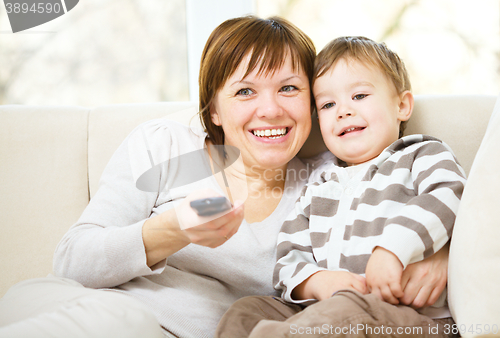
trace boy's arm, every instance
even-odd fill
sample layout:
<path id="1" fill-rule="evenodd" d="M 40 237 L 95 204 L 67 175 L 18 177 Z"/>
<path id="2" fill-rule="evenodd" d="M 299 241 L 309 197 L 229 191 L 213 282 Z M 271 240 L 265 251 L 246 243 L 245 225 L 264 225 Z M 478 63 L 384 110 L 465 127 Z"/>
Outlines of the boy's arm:
<path id="1" fill-rule="evenodd" d="M 398 257 L 404 268 L 409 264 L 427 258 L 444 246 L 450 238 L 464 187 L 466 179 L 463 170 L 459 165 L 450 149 L 442 143 L 437 141 L 430 141 L 416 150 L 413 165 L 411 170 L 413 189 L 417 195 L 409 199 L 398 215 L 387 220 L 382 235 L 376 245 L 389 251 Z"/>
<path id="2" fill-rule="evenodd" d="M 323 300 L 331 297 L 336 292 L 340 290 L 350 289 L 355 290 L 365 295 L 368 291 L 365 278 L 360 275 L 346 271 L 332 271 L 326 270 L 324 271 L 320 271 L 312 275 L 299 285 L 292 291 L 292 295 L 293 299 L 301 300 L 302 299 L 312 299 Z"/>
<path id="3" fill-rule="evenodd" d="M 308 191 L 307 187 L 305 187 L 293 210 L 287 218 L 283 225 L 278 235 L 277 248 L 277 262 L 274 270 L 273 281 L 276 290 L 281 291 L 282 297 L 286 300 L 291 302 L 302 303 L 304 300 L 292 298 L 292 293 L 297 286 L 314 274 L 320 271 L 326 270 L 326 266 L 321 268 L 314 256 L 313 251 L 309 228 L 309 208 L 311 201 L 311 197 Z"/>
<path id="4" fill-rule="evenodd" d="M 274 276 L 275 289 L 282 291 L 282 298 L 290 302 L 308 304 L 314 300 L 322 300 L 331 297 L 333 293 L 343 289 L 351 289 L 356 290 L 364 294 L 367 293 L 367 288 L 365 278 L 360 275 L 346 271 L 330 271 L 325 268 L 319 266 L 314 257 L 312 250 L 312 244 L 304 245 L 305 238 L 299 238 L 299 233 L 292 236 L 286 236 L 280 233 L 278 240 L 278 260 L 275 267 Z M 294 228 L 298 222 L 290 221 L 289 223 L 285 223 L 282 228 Z M 292 239 L 289 243 L 283 244 L 282 238 Z M 309 228 L 300 235 L 308 235 L 310 241 L 309 232 Z M 283 245 L 287 245 L 287 249 L 283 249 Z M 297 240 L 293 241 L 293 237 Z"/>
<path id="5" fill-rule="evenodd" d="M 310 216 L 309 211 L 312 198 L 311 190 L 306 187 L 303 191 L 293 210 L 284 223 L 278 236 L 277 261 L 274 273 L 274 280 L 275 288 L 282 291 L 282 296 L 286 301 L 309 304 L 312 300 L 321 300 L 331 297 L 334 292 L 343 289 L 353 289 L 363 293 L 367 292 L 365 277 L 346 271 L 327 271 L 326 259 L 319 262 L 314 254 L 311 239 L 311 234 L 309 226 Z"/>

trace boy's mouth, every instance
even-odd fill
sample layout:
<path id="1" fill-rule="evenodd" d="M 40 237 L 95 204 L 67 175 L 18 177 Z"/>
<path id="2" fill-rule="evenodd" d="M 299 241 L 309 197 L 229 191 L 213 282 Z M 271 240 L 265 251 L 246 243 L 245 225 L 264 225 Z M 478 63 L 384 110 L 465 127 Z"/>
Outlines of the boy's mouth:
<path id="1" fill-rule="evenodd" d="M 273 139 L 280 138 L 284 136 L 289 132 L 289 128 L 285 126 L 285 128 L 266 129 L 252 130 L 253 135 L 257 136 L 257 137 Z"/>
<path id="2" fill-rule="evenodd" d="M 345 129 L 339 134 L 339 136 L 343 136 L 353 132 L 360 131 L 365 129 L 365 127 L 349 127 Z"/>

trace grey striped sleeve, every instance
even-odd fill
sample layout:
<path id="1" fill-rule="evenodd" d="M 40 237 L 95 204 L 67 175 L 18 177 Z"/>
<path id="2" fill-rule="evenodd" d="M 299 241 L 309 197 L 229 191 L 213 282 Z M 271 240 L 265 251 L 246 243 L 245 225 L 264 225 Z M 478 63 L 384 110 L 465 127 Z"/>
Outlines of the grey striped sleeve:
<path id="1" fill-rule="evenodd" d="M 319 232 L 311 232 L 310 227 L 310 223 L 312 192 L 308 189 L 304 193 L 300 200 L 296 204 L 294 210 L 283 225 L 281 231 L 278 236 L 277 255 L 277 261 L 273 275 L 273 282 L 277 290 L 281 291 L 282 297 L 288 301 L 300 303 L 312 300 L 300 300 L 292 299 L 292 292 L 295 287 L 299 285 L 313 274 L 327 268 L 326 256 L 318 263 L 314 254 L 313 248 L 320 246 L 324 246 L 328 241 L 330 237 L 330 232 L 323 233 Z M 329 208 L 332 204 L 325 199 L 324 201 L 314 201 Z M 316 185 L 312 185 L 313 190 Z"/>
<path id="2" fill-rule="evenodd" d="M 292 241 L 283 241 L 278 244 L 277 249 L 277 256 L 278 262 L 281 258 L 286 257 L 289 252 L 294 251 L 299 251 L 312 254 L 312 247 L 310 246 L 305 246 L 291 242 Z"/>
<path id="3" fill-rule="evenodd" d="M 406 162 L 406 159 L 413 159 L 411 170 L 415 196 L 405 199 L 404 194 L 399 195 L 404 204 L 397 216 L 392 217 L 386 221 L 386 225 L 398 225 L 413 232 L 404 235 L 405 239 L 401 238 L 403 232 L 394 228 L 383 230 L 384 236 L 381 246 L 391 251 L 397 255 L 405 266 L 421 255 L 426 258 L 442 247 L 450 239 L 458 208 L 465 184 L 465 178 L 462 170 L 458 163 L 454 161 L 454 156 L 445 145 L 439 142 L 427 142 L 412 152 L 401 156 L 400 161 Z M 419 252 L 418 246 L 408 246 L 412 237 L 419 240 L 423 248 L 423 252 Z M 384 195 L 382 191 L 377 193 L 380 197 Z M 395 241 L 399 236 L 401 243 Z"/>
<path id="4" fill-rule="evenodd" d="M 354 255 L 348 256 L 341 254 L 339 265 L 340 268 L 349 270 L 350 272 L 358 274 L 365 274 L 366 266 L 371 255 L 371 254 Z"/>
<path id="5" fill-rule="evenodd" d="M 362 196 L 359 198 L 354 199 L 351 205 L 351 210 L 357 210 L 360 203 L 375 206 L 379 204 L 384 201 L 390 200 L 399 202 L 400 203 L 406 203 L 415 197 L 415 193 L 413 189 L 410 189 L 401 184 L 392 184 L 386 187 L 382 190 L 378 190 L 371 188 L 366 189 Z"/>

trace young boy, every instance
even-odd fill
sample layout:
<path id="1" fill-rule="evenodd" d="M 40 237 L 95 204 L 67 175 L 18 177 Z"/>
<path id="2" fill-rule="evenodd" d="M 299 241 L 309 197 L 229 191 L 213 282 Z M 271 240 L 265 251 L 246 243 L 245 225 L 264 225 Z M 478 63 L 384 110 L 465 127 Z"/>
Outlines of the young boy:
<path id="1" fill-rule="evenodd" d="M 278 239 L 277 258 L 274 279 L 276 289 L 282 292 L 282 299 L 271 297 L 254 297 L 237 301 L 223 318 L 218 329 L 219 336 L 286 337 L 296 334 L 310 336 L 391 336 L 446 337 L 452 335 L 452 319 L 434 320 L 430 316 L 435 318 L 450 317 L 447 307 L 419 312 L 407 306 L 397 305 L 404 294 L 401 279 L 403 271 L 408 264 L 419 261 L 438 251 L 450 238 L 465 181 L 465 175 L 450 149 L 442 142 L 429 136 L 417 135 L 402 137 L 405 125 L 412 113 L 413 98 L 407 72 L 400 58 L 385 46 L 363 37 L 344 37 L 336 39 L 324 48 L 317 57 L 313 89 L 322 136 L 331 154 L 324 157 L 327 161 L 314 171 L 294 210 L 283 225 Z M 444 305 L 444 293 L 440 305 Z"/>

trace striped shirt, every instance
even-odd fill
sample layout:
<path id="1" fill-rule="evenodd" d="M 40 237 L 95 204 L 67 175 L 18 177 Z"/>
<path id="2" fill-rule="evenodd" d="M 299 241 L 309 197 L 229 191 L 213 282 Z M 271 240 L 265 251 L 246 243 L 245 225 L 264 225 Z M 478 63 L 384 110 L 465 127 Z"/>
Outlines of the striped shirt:
<path id="1" fill-rule="evenodd" d="M 281 292 L 284 299 L 291 302 L 304 303 L 312 300 L 299 301 L 291 298 L 292 290 L 313 274 L 321 270 L 348 271 L 363 275 L 373 249 L 377 246 L 387 249 L 396 255 L 404 266 L 422 260 L 440 249 L 450 238 L 465 182 L 465 174 L 448 146 L 436 138 L 422 135 L 410 135 L 400 139 L 387 148 L 376 158 L 354 169 L 331 155 L 330 159 L 315 170 L 292 211 L 284 223 L 278 236 L 277 261 L 274 273 L 275 288 Z"/>

